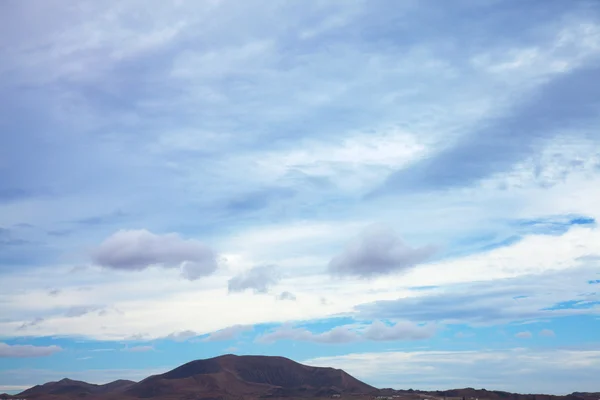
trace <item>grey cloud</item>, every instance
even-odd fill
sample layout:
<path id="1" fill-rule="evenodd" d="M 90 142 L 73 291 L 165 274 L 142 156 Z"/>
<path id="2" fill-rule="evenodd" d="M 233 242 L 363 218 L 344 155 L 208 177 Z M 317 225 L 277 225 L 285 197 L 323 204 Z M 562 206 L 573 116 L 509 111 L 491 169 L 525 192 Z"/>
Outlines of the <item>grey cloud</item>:
<path id="1" fill-rule="evenodd" d="M 278 283 L 280 279 L 281 279 L 274 266 L 257 266 L 234 277 L 228 281 L 228 290 L 230 293 L 235 292 L 241 292 L 251 288 L 256 293 L 267 293 L 270 287 Z"/>
<path id="2" fill-rule="evenodd" d="M 532 333 L 528 331 L 523 331 L 515 334 L 516 339 L 517 338 L 526 339 L 532 338 Z"/>
<path id="3" fill-rule="evenodd" d="M 85 305 L 83 306 L 75 306 L 71 307 L 65 312 L 65 316 L 69 318 L 75 318 L 80 317 L 93 312 L 97 311 L 106 313 L 103 306 L 89 305 Z"/>
<path id="4" fill-rule="evenodd" d="M 50 289 L 48 293 L 49 296 L 54 297 L 58 296 L 61 292 L 61 290 L 59 289 Z"/>
<path id="5" fill-rule="evenodd" d="M 50 230 L 46 232 L 48 234 L 46 235 L 57 237 L 64 237 L 69 235 L 74 232 L 73 231 L 68 229 L 59 229 L 55 230 Z"/>
<path id="6" fill-rule="evenodd" d="M 367 229 L 355 240 L 348 245 L 341 254 L 334 257 L 329 263 L 329 272 L 334 275 L 352 275 L 366 278 L 391 273 L 408 269 L 426 260 L 434 253 L 435 249 L 430 246 L 418 248 L 413 248 L 405 244 L 391 229 L 376 224 Z"/>
<path id="7" fill-rule="evenodd" d="M 275 201 L 282 200 L 293 197 L 296 193 L 295 190 L 282 187 L 274 187 L 270 188 L 266 188 L 242 195 L 236 196 L 236 198 L 228 203 L 226 208 L 231 211 L 240 212 L 247 212 L 260 210 L 265 208 Z"/>
<path id="8" fill-rule="evenodd" d="M 486 122 L 478 129 L 436 155 L 424 159 L 413 165 L 393 173 L 381 187 L 371 194 L 373 196 L 391 193 L 404 193 L 417 190 L 439 190 L 459 186 L 467 186 L 496 173 L 505 172 L 540 148 L 546 141 L 565 129 L 572 128 L 576 131 L 589 125 L 598 114 L 600 107 L 598 100 L 600 96 L 600 67 L 592 66 L 573 70 L 562 74 L 546 83 L 538 92 L 524 103 L 513 108 L 502 116 Z"/>
<path id="9" fill-rule="evenodd" d="M 77 225 L 92 226 L 101 225 L 106 224 L 120 220 L 121 220 L 128 215 L 120 210 L 118 210 L 111 213 L 83 218 L 74 221 Z"/>
<path id="10" fill-rule="evenodd" d="M 285 291 L 281 293 L 277 296 L 278 301 L 279 300 L 285 300 L 296 301 L 296 296 L 292 293 L 288 291 Z"/>
<path id="11" fill-rule="evenodd" d="M 223 341 L 235 339 L 237 337 L 241 334 L 245 332 L 253 330 L 253 326 L 249 325 L 235 325 L 212 333 L 208 336 L 202 340 L 207 342 L 218 341 Z"/>
<path id="12" fill-rule="evenodd" d="M 40 324 L 44 321 L 44 318 L 38 317 L 33 320 L 32 321 L 23 323 L 22 325 L 17 328 L 17 330 L 22 331 L 32 327 L 34 327 Z"/>
<path id="13" fill-rule="evenodd" d="M 180 268 L 183 277 L 189 280 L 195 280 L 203 276 L 210 275 L 218 268 L 217 254 L 210 248 L 197 240 L 191 239 L 186 240 L 173 233 L 162 235 L 154 234 L 146 230 L 121 230 L 109 237 L 97 248 L 91 254 L 93 262 L 101 266 L 112 269 L 136 271 L 143 270 L 151 266 L 160 266 L 164 268 Z"/>
<path id="14" fill-rule="evenodd" d="M 5 343 L 0 343 L 0 358 L 25 358 L 42 357 L 49 356 L 58 352 L 62 350 L 62 348 L 56 345 L 46 346 L 20 345 L 9 345 Z"/>
<path id="15" fill-rule="evenodd" d="M 596 315 L 600 313 L 600 308 L 592 303 L 590 307 L 584 308 L 570 307 L 557 307 L 557 305 L 577 299 L 589 301 L 595 298 L 582 297 L 588 290 L 587 279 L 595 274 L 595 266 L 588 266 L 569 270 L 488 281 L 449 285 L 440 290 L 435 289 L 427 292 L 427 295 L 374 302 L 360 305 L 355 308 L 359 318 L 374 319 L 399 319 L 422 322 L 436 322 L 481 325 L 492 325 L 512 322 L 536 320 L 571 315 Z"/>
<path id="16" fill-rule="evenodd" d="M 552 330 L 548 329 L 544 329 L 539 332 L 539 336 L 546 337 L 555 337 L 555 332 Z"/>
<path id="17" fill-rule="evenodd" d="M 4 247 L 13 246 L 19 246 L 31 243 L 29 241 L 15 237 L 13 230 L 5 228 L 0 227 L 0 248 Z"/>
<path id="18" fill-rule="evenodd" d="M 153 351 L 154 349 L 154 347 L 149 345 L 143 345 L 141 346 L 127 347 L 122 351 L 133 352 L 144 352 Z"/>

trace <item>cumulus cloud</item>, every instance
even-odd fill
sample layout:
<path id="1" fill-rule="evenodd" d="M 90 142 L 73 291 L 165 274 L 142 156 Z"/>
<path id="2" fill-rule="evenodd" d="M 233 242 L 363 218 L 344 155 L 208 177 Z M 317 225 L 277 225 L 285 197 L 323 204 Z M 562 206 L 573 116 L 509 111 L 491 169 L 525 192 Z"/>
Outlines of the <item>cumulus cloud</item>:
<path id="1" fill-rule="evenodd" d="M 216 270 L 218 265 L 216 253 L 209 247 L 194 239 L 184 239 L 174 233 L 158 235 L 145 230 L 120 230 L 108 238 L 97 248 L 92 251 L 92 259 L 95 264 L 108 268 L 120 270 L 138 271 L 153 266 L 159 266 L 165 268 L 180 268 L 183 277 L 189 280 L 194 280 L 212 273 Z"/>
<path id="2" fill-rule="evenodd" d="M 251 288 L 256 293 L 267 293 L 270 287 L 278 283 L 280 279 L 281 279 L 274 266 L 257 266 L 234 277 L 228 281 L 228 292 L 241 292 Z"/>
<path id="3" fill-rule="evenodd" d="M 531 332 L 527 331 L 523 331 L 515 334 L 515 337 L 523 339 L 528 339 L 532 337 L 533 336 Z"/>
<path id="4" fill-rule="evenodd" d="M 235 325 L 212 333 L 203 340 L 207 342 L 232 340 L 239 336 L 241 333 L 253 330 L 253 326 L 249 325 Z"/>
<path id="5" fill-rule="evenodd" d="M 366 327 L 345 325 L 335 327 L 330 330 L 320 333 L 314 333 L 305 328 L 294 327 L 289 324 L 285 324 L 272 331 L 262 335 L 257 338 L 257 342 L 272 343 L 281 340 L 292 340 L 322 343 L 339 344 L 353 342 L 361 340 L 381 341 L 417 340 L 426 339 L 432 337 L 437 330 L 433 324 L 419 325 L 406 321 L 401 321 L 391 325 L 387 325 L 380 321 L 375 321 Z"/>
<path id="6" fill-rule="evenodd" d="M 393 230 L 381 225 L 373 225 L 367 229 L 356 239 L 347 246 L 342 253 L 334 257 L 329 264 L 329 272 L 335 275 L 352 275 L 362 277 L 372 277 L 408 269 L 426 260 L 434 253 L 435 249 L 430 246 L 418 248 L 413 248 L 405 244 L 396 234 Z"/>
<path id="7" fill-rule="evenodd" d="M 58 352 L 62 350 L 62 348 L 56 345 L 46 346 L 20 345 L 11 345 L 4 343 L 0 342 L 0 358 L 23 358 L 42 357 L 49 356 Z"/>
<path id="8" fill-rule="evenodd" d="M 296 296 L 292 293 L 288 291 L 285 291 L 276 296 L 279 301 L 280 300 L 285 300 L 296 301 Z"/>

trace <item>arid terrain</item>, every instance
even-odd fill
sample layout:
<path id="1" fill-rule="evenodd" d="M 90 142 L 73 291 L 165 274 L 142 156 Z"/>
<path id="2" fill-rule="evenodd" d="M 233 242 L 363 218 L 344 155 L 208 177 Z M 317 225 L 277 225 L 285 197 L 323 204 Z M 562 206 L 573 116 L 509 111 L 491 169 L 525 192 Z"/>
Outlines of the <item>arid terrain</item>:
<path id="1" fill-rule="evenodd" d="M 538 394 L 519 394 L 470 388 L 431 392 L 410 390 L 378 389 L 358 380 L 340 369 L 307 366 L 282 357 L 224 355 L 216 358 L 192 361 L 163 374 L 151 376 L 139 382 L 120 380 L 101 385 L 66 379 L 35 386 L 16 395 L 0 395 L 1 399 L 48 399 L 65 400 L 69 399 L 110 400 L 145 399 L 225 400 L 250 399 L 336 398 L 345 399 L 370 399 L 381 398 L 415 400 L 467 400 L 599 400 L 600 393 L 574 393 L 567 396 L 558 396 Z"/>

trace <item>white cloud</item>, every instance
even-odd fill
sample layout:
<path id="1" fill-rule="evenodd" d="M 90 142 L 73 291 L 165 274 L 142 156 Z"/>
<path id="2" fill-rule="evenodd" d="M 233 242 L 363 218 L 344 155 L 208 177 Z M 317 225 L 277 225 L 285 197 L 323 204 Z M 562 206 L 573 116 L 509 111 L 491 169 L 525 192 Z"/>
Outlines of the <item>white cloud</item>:
<path id="1" fill-rule="evenodd" d="M 419 340 L 431 338 L 436 333 L 436 327 L 433 325 L 417 325 L 407 321 L 399 321 L 391 325 L 387 325 L 380 321 L 376 321 L 366 326 L 358 326 L 350 325 L 334 327 L 330 330 L 320 333 L 314 333 L 307 329 L 294 327 L 289 324 L 285 324 L 275 329 L 260 336 L 256 339 L 258 342 L 271 343 L 282 340 L 310 341 L 308 342 L 339 344 L 363 340 L 382 341 Z"/>
<path id="2" fill-rule="evenodd" d="M 11 345 L 4 343 L 0 343 L 0 358 L 25 358 L 42 357 L 49 356 L 58 352 L 62 350 L 62 348 L 56 345 L 46 346 L 20 345 Z"/>
<path id="3" fill-rule="evenodd" d="M 222 271 L 192 284 L 171 274 L 169 270 L 150 269 L 137 277 L 135 286 L 123 280 L 119 271 L 90 268 L 85 274 L 69 274 L 69 267 L 37 270 L 33 273 L 15 273 L 4 276 L 5 289 L 1 295 L 0 310 L 6 320 L 0 323 L 0 331 L 10 335 L 78 335 L 107 340 L 119 340 L 141 332 L 148 339 L 166 337 L 174 332 L 190 330 L 202 336 L 234 325 L 249 325 L 326 318 L 337 314 L 358 315 L 371 319 L 387 318 L 416 321 L 438 321 L 476 324 L 492 324 L 577 314 L 586 315 L 598 313 L 596 308 L 541 310 L 575 299 L 591 301 L 594 297 L 581 297 L 581 293 L 589 293 L 588 280 L 593 279 L 597 270 L 597 261 L 585 257 L 599 252 L 598 230 L 594 227 L 572 227 L 563 235 L 531 235 L 514 244 L 475 255 L 421 265 L 402 275 L 391 274 L 368 281 L 350 277 L 342 281 L 323 275 L 326 259 L 321 260 L 321 274 L 315 269 L 307 274 L 296 273 L 278 284 L 277 292 L 291 291 L 297 298 L 295 302 L 281 302 L 274 296 L 257 296 L 250 292 L 227 295 L 227 284 L 231 271 L 243 271 L 247 266 L 238 267 L 236 258 L 228 258 L 228 271 Z M 103 316 L 90 313 L 77 318 L 64 318 L 64 311 L 75 304 L 94 306 L 98 301 L 121 312 L 110 312 Z M 197 310 L 213 307 L 216 300 L 221 310 L 210 319 L 195 319 Z M 71 286 L 62 287 L 61 296 L 47 297 L 47 287 L 65 283 L 66 278 Z M 30 329 L 19 331 L 19 326 L 43 316 L 43 322 Z M 426 291 L 414 291 L 410 287 L 439 286 Z M 76 290 L 81 286 L 90 287 L 88 291 Z M 327 303 L 320 302 L 326 292 Z M 16 288 L 30 288 L 25 293 Z M 539 254 L 533 260 L 530 254 Z M 514 300 L 518 296 L 529 296 Z"/>
<path id="4" fill-rule="evenodd" d="M 485 388 L 489 390 L 506 390 L 514 392 L 529 393 L 532 387 L 539 393 L 567 394 L 576 391 L 597 391 L 596 377 L 600 371 L 600 352 L 589 350 L 532 349 L 520 348 L 505 350 L 458 351 L 433 351 L 358 353 L 328 357 L 322 357 L 301 361 L 309 365 L 333 367 L 342 369 L 361 380 L 378 387 L 389 387 L 406 389 L 411 387 L 427 390 L 467 387 Z"/>

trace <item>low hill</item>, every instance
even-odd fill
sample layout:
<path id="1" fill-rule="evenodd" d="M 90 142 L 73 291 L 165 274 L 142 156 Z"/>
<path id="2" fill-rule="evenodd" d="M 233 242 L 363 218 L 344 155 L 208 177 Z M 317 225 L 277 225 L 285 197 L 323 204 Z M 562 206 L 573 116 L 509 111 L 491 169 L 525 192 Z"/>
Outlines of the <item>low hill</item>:
<path id="1" fill-rule="evenodd" d="M 135 382 L 126 380 L 119 380 L 102 385 L 92 384 L 85 382 L 65 378 L 59 381 L 46 383 L 42 385 L 38 385 L 24 391 L 13 397 L 17 398 L 36 399 L 49 398 L 50 396 L 71 397 L 83 397 L 87 395 L 94 394 L 119 393 L 136 383 Z"/>

